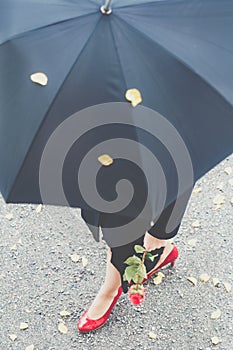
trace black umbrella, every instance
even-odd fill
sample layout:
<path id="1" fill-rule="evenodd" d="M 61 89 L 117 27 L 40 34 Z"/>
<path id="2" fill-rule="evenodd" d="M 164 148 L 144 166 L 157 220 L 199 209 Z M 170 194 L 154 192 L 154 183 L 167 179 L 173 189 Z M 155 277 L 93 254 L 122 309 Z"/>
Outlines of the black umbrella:
<path id="1" fill-rule="evenodd" d="M 112 229 L 106 239 L 110 246 L 121 245 L 141 236 L 142 230 L 156 223 L 162 211 L 166 210 L 171 217 L 167 229 L 168 233 L 175 229 L 180 221 L 195 182 L 233 151 L 233 2 L 229 0 L 165 0 L 161 1 L 129 0 L 107 1 L 102 7 L 99 0 L 2 0 L 0 7 L 0 190 L 7 203 L 42 203 L 83 208 L 83 214 L 93 231 L 100 225 Z M 121 223 L 122 233 L 115 239 Z"/>

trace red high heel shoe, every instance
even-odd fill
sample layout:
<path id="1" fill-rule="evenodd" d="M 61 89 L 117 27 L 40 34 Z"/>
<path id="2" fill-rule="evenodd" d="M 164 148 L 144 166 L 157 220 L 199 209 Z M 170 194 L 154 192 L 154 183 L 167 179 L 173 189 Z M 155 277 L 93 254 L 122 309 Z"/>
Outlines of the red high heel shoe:
<path id="1" fill-rule="evenodd" d="M 152 270 L 148 273 L 147 272 L 147 277 L 148 278 L 144 279 L 143 283 L 145 282 L 154 274 L 160 269 L 164 266 L 170 263 L 171 265 L 171 267 L 173 267 L 175 263 L 175 261 L 178 257 L 178 250 L 175 244 L 172 250 L 166 258 L 159 266 Z"/>
<path id="2" fill-rule="evenodd" d="M 105 324 L 108 319 L 111 312 L 117 301 L 121 295 L 123 290 L 122 291 L 122 287 L 120 286 L 117 294 L 114 298 L 112 303 L 109 308 L 103 316 L 98 319 L 94 319 L 94 320 L 87 317 L 88 309 L 86 310 L 80 318 L 78 322 L 78 330 L 81 332 L 89 332 L 97 329 L 101 327 Z"/>

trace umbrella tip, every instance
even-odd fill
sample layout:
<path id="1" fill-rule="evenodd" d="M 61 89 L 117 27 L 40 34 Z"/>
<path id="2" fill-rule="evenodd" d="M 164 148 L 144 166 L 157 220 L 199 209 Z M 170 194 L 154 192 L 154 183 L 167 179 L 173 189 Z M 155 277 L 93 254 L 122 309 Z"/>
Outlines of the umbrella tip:
<path id="1" fill-rule="evenodd" d="M 105 4 L 103 6 L 102 5 L 100 9 L 102 13 L 103 14 L 108 15 L 112 13 L 111 4 L 112 0 L 106 0 Z"/>
<path id="2" fill-rule="evenodd" d="M 107 15 L 111 14 L 112 13 L 112 9 L 110 8 L 106 9 L 108 8 L 105 8 L 104 4 L 103 7 L 102 5 L 100 9 L 102 13 L 102 14 Z"/>

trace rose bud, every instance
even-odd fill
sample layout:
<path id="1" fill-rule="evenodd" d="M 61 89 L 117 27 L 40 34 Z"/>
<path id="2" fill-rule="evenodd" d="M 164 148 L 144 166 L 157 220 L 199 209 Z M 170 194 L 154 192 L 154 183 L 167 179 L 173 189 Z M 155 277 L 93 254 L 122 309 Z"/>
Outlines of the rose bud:
<path id="1" fill-rule="evenodd" d="M 140 286 L 134 285 L 132 286 L 131 286 L 128 292 L 129 294 L 129 298 L 132 304 L 136 304 L 135 305 L 139 304 L 145 300 L 145 290 L 143 286 Z"/>

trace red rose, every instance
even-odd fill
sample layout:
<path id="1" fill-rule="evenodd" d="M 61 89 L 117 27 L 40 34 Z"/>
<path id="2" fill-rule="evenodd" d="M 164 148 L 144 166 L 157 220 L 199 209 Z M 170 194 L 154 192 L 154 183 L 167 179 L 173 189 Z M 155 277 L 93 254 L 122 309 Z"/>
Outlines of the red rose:
<path id="1" fill-rule="evenodd" d="M 145 290 L 143 286 L 140 286 L 135 285 L 131 286 L 128 292 L 131 303 L 136 305 L 139 304 L 145 300 Z"/>

